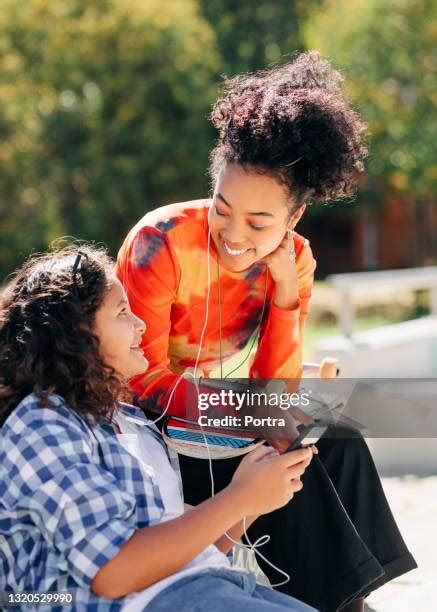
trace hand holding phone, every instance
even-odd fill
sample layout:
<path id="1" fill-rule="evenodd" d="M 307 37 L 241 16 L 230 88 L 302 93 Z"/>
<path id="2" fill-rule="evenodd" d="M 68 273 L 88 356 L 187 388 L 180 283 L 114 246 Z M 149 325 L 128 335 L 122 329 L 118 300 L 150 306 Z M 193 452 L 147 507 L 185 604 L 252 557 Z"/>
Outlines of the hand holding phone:
<path id="1" fill-rule="evenodd" d="M 290 452 L 299 448 L 303 448 L 314 445 L 316 444 L 326 431 L 328 429 L 328 425 L 322 421 L 316 419 L 314 423 L 306 426 L 300 425 L 297 427 L 299 434 L 297 438 L 291 443 L 286 452 Z"/>

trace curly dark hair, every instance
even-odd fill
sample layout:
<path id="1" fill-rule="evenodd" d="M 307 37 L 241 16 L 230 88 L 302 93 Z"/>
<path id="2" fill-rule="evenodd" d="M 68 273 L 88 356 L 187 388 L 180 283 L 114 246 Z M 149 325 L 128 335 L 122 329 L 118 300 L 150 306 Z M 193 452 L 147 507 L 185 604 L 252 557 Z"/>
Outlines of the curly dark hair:
<path id="1" fill-rule="evenodd" d="M 340 87 L 343 78 L 317 51 L 300 54 L 292 63 L 268 70 L 225 80 L 225 94 L 216 102 L 211 115 L 212 124 L 219 129 L 219 140 L 211 155 L 210 175 L 213 180 L 217 178 L 225 163 L 237 163 L 250 170 L 276 178 L 284 185 L 295 209 L 313 199 L 323 202 L 350 197 L 354 192 L 358 175 L 364 168 L 363 160 L 368 153 L 365 142 L 366 126 L 355 111 L 351 109 Z"/>
<path id="2" fill-rule="evenodd" d="M 115 371 L 104 363 L 99 352 L 99 341 L 93 330 L 95 314 L 101 305 L 108 290 L 110 279 L 114 274 L 114 264 L 104 250 L 85 245 L 66 247 L 51 253 L 31 257 L 15 275 L 13 280 L 4 293 L 0 314 L 0 427 L 20 401 L 28 394 L 33 392 L 38 396 L 41 407 L 51 406 L 49 398 L 50 393 L 57 393 L 63 397 L 71 408 L 99 422 L 108 421 L 117 404 L 117 400 L 126 392 L 125 384 L 117 375 Z"/>

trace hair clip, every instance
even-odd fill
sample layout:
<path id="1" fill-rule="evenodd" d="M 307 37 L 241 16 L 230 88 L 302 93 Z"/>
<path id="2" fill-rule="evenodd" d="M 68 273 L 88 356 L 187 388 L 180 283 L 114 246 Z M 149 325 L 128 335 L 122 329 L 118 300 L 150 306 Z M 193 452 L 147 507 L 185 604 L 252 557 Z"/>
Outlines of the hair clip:
<path id="1" fill-rule="evenodd" d="M 82 251 L 78 251 L 78 253 L 75 262 L 74 261 L 72 272 L 73 276 L 77 273 L 82 256 L 85 255 Z"/>
<path id="2" fill-rule="evenodd" d="M 84 257 L 88 260 L 88 255 L 84 252 L 79 250 L 76 257 L 75 261 L 73 265 L 72 271 L 73 285 L 73 289 L 77 296 L 78 291 L 78 287 L 77 283 L 76 278 L 80 265 L 82 257 Z"/>
<path id="3" fill-rule="evenodd" d="M 285 164 L 285 167 L 289 167 L 299 162 L 302 158 L 302 156 L 289 163 Z"/>

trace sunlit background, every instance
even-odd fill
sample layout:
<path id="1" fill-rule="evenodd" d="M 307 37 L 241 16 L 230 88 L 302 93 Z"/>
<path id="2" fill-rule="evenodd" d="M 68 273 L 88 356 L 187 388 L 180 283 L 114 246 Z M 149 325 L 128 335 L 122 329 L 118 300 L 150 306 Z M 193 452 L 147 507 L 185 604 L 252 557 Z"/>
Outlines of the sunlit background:
<path id="1" fill-rule="evenodd" d="M 433 0 L 257 0 L 19 0 L 2 0 L 0 11 L 0 284 L 33 251 L 44 250 L 53 239 L 66 235 L 105 243 L 114 255 L 129 228 L 147 211 L 166 203 L 199 198 L 208 194 L 207 156 L 216 136 L 207 119 L 223 76 L 250 71 L 290 59 L 297 50 L 318 49 L 344 74 L 346 89 L 355 107 L 369 124 L 371 137 L 367 171 L 354 202 L 311 205 L 297 229 L 309 239 L 318 262 L 317 279 L 305 341 L 305 358 L 313 361 L 331 355 L 339 357 L 344 376 L 437 376 L 437 234 L 437 208 L 433 195 L 437 179 L 436 128 L 437 19 Z M 437 528 L 432 516 L 437 510 L 437 443 L 427 440 L 434 445 L 422 450 L 417 444 L 402 458 L 403 448 L 374 448 L 380 472 L 397 476 L 383 479 L 405 536 L 422 567 L 371 596 L 368 605 L 373 610 L 434 610 L 437 597 Z M 404 269 L 399 276 L 390 271 Z"/>

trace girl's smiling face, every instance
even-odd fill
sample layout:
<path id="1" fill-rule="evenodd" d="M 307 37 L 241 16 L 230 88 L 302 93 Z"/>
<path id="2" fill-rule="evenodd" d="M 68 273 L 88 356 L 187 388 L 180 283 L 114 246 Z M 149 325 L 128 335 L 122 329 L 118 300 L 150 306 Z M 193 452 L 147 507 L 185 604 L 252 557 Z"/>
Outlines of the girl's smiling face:
<path id="1" fill-rule="evenodd" d="M 290 212 L 286 189 L 275 178 L 260 174 L 255 171 L 248 172 L 241 165 L 229 164 L 224 167 L 217 180 L 209 213 L 209 224 L 211 235 L 223 266 L 231 271 L 238 272 L 246 269 L 278 248 L 285 235 L 288 228 L 293 228 L 302 214 L 305 207 L 300 207 L 290 218 Z"/>
<path id="2" fill-rule="evenodd" d="M 99 339 L 100 345 L 100 353 L 105 363 L 113 368 L 122 378 L 127 379 L 135 375 L 140 374 L 147 370 L 148 363 L 140 346 L 141 340 L 146 328 L 145 324 L 132 313 L 123 287 L 118 279 L 114 277 L 110 282 L 109 288 L 102 304 L 96 313 L 94 330 Z"/>

